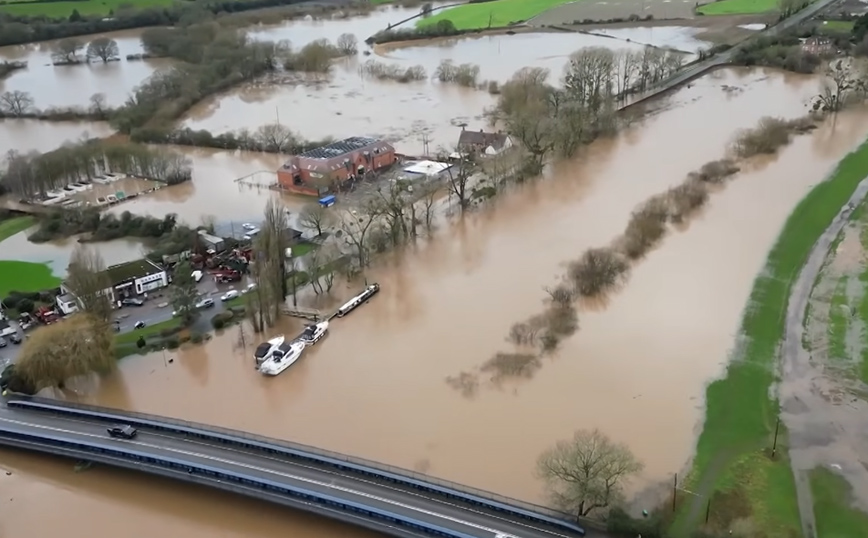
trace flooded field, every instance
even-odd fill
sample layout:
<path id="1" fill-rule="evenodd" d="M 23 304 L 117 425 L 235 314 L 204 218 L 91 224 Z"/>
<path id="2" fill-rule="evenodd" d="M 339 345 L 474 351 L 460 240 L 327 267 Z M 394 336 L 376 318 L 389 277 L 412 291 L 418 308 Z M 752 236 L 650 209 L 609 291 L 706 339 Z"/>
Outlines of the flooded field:
<path id="1" fill-rule="evenodd" d="M 542 501 L 541 488 L 531 472 L 538 453 L 576 428 L 601 428 L 615 440 L 628 442 L 647 469 L 632 486 L 633 492 L 670 477 L 688 461 L 701 415 L 703 385 L 723 369 L 752 281 L 778 231 L 795 202 L 868 132 L 865 111 L 853 111 L 797 140 L 779 155 L 752 165 L 712 198 L 705 210 L 685 230 L 674 232 L 633 273 L 629 285 L 602 310 L 581 313 L 581 329 L 533 379 L 466 399 L 446 385 L 444 377 L 473 368 L 505 346 L 504 338 L 511 323 L 539 310 L 543 286 L 551 284 L 562 263 L 589 247 L 604 245 L 622 231 L 631 210 L 642 200 L 681 182 L 688 172 L 720 156 L 736 130 L 753 126 L 761 115 L 801 116 L 818 88 L 817 80 L 772 71 L 725 69 L 703 78 L 669 97 L 660 111 L 615 139 L 596 143 L 575 161 L 555 167 L 551 179 L 512 191 L 483 211 L 468 216 L 422 248 L 383 260 L 366 276 L 383 284 L 382 294 L 352 316 L 334 323 L 332 334 L 282 376 L 266 380 L 253 369 L 251 355 L 258 340 L 247 334 L 242 347 L 236 327 L 199 346 L 165 354 L 124 359 L 119 372 L 96 386 L 79 387 L 84 401 L 241 428 L 400 465 L 527 500 Z M 17 500 L 0 499 L 9 513 L 4 527 L 47 536 L 62 526 L 88 535 L 103 527 L 87 514 L 109 508 L 123 515 L 127 535 L 142 538 L 164 528 L 181 529 L 190 538 L 213 536 L 217 523 L 225 535 L 284 536 L 369 536 L 364 533 L 222 495 L 138 478 L 136 488 L 122 487 L 122 474 L 99 470 L 73 475 L 70 464 L 1 453 L 3 464 L 15 472 L 3 481 L 21 480 L 25 509 L 14 509 Z M 215 180 L 207 202 L 218 214 L 240 205 L 237 192 Z M 230 166 L 231 153 L 202 156 L 215 161 L 214 170 Z M 61 519 L 26 517 L 37 503 Z M 282 331 L 296 331 L 300 324 L 289 320 Z M 193 183 L 195 191 L 208 185 L 204 176 Z M 340 288 L 336 301 L 354 290 Z M 251 170 L 265 163 L 235 166 Z"/>
<path id="2" fill-rule="evenodd" d="M 50 151 L 65 143 L 85 138 L 109 136 L 112 132 L 111 127 L 105 123 L 59 122 L 42 122 L 37 120 L 19 119 L 0 119 L 0 147 L 6 152 L 10 150 L 26 153 L 33 151 L 42 152 Z"/>
<path id="3" fill-rule="evenodd" d="M 109 105 L 116 106 L 123 103 L 131 90 L 158 69 L 171 65 L 169 60 L 159 59 L 140 61 L 127 61 L 125 55 L 143 52 L 140 40 L 141 29 L 87 36 L 85 42 L 101 36 L 117 40 L 121 61 L 107 63 L 97 62 L 88 64 L 61 66 L 52 66 L 51 55 L 57 41 L 51 41 L 15 46 L 0 47 L 0 60 L 27 61 L 28 68 L 16 71 L 4 80 L 0 80 L 0 92 L 19 90 L 30 93 L 37 108 L 87 106 L 91 95 L 103 92 Z M 79 55 L 84 56 L 84 50 Z"/>

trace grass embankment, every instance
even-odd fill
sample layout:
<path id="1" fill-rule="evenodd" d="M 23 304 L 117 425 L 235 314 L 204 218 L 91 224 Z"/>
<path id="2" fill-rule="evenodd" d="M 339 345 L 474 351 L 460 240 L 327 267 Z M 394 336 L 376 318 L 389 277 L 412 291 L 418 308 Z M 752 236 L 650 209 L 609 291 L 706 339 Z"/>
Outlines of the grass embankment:
<path id="1" fill-rule="evenodd" d="M 785 316 L 791 287 L 813 246 L 845 204 L 860 181 L 868 175 L 868 141 L 843 160 L 829 179 L 817 185 L 798 205 L 790 216 L 769 255 L 765 268 L 756 279 L 742 323 L 741 330 L 745 343 L 727 369 L 724 377 L 710 384 L 706 392 L 706 420 L 697 444 L 696 453 L 686 487 L 697 494 L 688 498 L 680 508 L 672 528 L 675 538 L 684 537 L 701 522 L 706 502 L 711 498 L 711 522 L 722 529 L 735 518 L 751 518 L 764 536 L 786 538 L 801 535 L 794 481 L 786 455 L 786 433 L 782 428 L 778 443 L 778 456 L 774 461 L 769 457 L 778 411 L 778 403 L 771 394 L 778 358 L 778 345 L 783 335 Z"/>
<path id="2" fill-rule="evenodd" d="M 779 9 L 779 2 L 776 0 L 721 0 L 716 2 L 703 5 L 697 8 L 697 12 L 703 15 L 741 15 L 760 14 L 775 11 Z"/>
<path id="3" fill-rule="evenodd" d="M 817 536 L 821 538 L 862 538 L 868 534 L 868 514 L 851 507 L 851 487 L 844 478 L 825 468 L 819 468 L 811 471 L 810 480 L 813 497 Z"/>
<path id="4" fill-rule="evenodd" d="M 7 13 L 13 15 L 34 17 L 35 16 L 43 16 L 51 18 L 68 18 L 75 10 L 81 15 L 108 15 L 112 12 L 116 12 L 122 6 L 130 6 L 134 9 L 142 9 L 168 6 L 172 4 L 173 0 L 85 0 L 81 1 L 43 2 L 28 2 L 0 5 L 0 13 Z"/>
<path id="5" fill-rule="evenodd" d="M 828 353 L 830 358 L 836 360 L 842 360 L 846 358 L 846 335 L 850 317 L 850 312 L 848 302 L 847 291 L 848 277 L 845 276 L 840 278 L 836 284 L 833 295 L 830 302 L 829 319 L 829 323 L 827 331 L 829 344 Z"/>
<path id="6" fill-rule="evenodd" d="M 35 292 L 56 287 L 60 284 L 60 279 L 53 275 L 50 267 L 46 264 L 9 260 L 2 260 L 0 264 L 0 298 L 6 297 L 10 291 Z M 31 217 L 17 217 L 0 222 L 0 242 L 33 226 L 35 220 Z"/>
<path id="7" fill-rule="evenodd" d="M 466 30 L 507 27 L 512 23 L 525 21 L 538 15 L 550 9 L 569 2 L 571 0 L 497 0 L 492 2 L 476 3 L 450 8 L 417 22 L 417 27 L 423 27 L 431 25 L 443 20 L 451 20 L 457 30 Z"/>
<path id="8" fill-rule="evenodd" d="M 169 329 L 175 329 L 180 327 L 181 321 L 179 317 L 168 320 L 144 327 L 144 328 L 117 335 L 115 338 L 115 343 L 120 346 L 136 343 L 140 337 L 150 338 L 159 336 L 162 331 Z"/>

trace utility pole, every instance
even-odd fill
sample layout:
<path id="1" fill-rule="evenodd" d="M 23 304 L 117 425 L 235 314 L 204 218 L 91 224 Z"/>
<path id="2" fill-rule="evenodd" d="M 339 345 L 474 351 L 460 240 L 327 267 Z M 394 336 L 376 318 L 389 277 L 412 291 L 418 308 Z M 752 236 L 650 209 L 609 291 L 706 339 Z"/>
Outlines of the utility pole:
<path id="1" fill-rule="evenodd" d="M 778 418 L 776 424 L 775 431 L 771 456 L 774 459 L 776 455 L 776 447 L 778 438 L 780 422 L 780 418 Z"/>
<path id="2" fill-rule="evenodd" d="M 672 511 L 675 512 L 676 508 L 677 483 L 677 472 L 674 477 L 673 491 L 672 496 Z"/>
<path id="3" fill-rule="evenodd" d="M 426 157 L 430 156 L 429 155 L 429 137 L 427 133 L 423 133 L 421 136 L 423 145 L 423 155 Z"/>

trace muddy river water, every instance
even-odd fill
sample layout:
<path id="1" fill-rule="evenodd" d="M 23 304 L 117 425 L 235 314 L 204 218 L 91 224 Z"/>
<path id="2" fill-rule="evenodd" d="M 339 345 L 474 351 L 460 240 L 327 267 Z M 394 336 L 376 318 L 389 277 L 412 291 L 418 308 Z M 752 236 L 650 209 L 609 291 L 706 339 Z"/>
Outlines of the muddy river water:
<path id="1" fill-rule="evenodd" d="M 627 442 L 647 468 L 631 487 L 635 492 L 668 478 L 688 461 L 701 418 L 704 384 L 723 370 L 750 286 L 786 216 L 799 199 L 868 133 L 868 112 L 852 111 L 796 140 L 776 157 L 753 163 L 713 197 L 705 210 L 683 230 L 674 232 L 634 270 L 628 286 L 598 311 L 581 313 L 581 329 L 534 378 L 498 389 L 486 386 L 470 400 L 446 386 L 445 377 L 473 369 L 501 348 L 509 325 L 539 310 L 543 286 L 551 284 L 564 262 L 591 246 L 605 245 L 622 230 L 632 209 L 641 201 L 682 181 L 687 172 L 719 157 L 737 129 L 753 126 L 761 115 L 801 116 L 819 84 L 814 79 L 771 71 L 728 69 L 710 74 L 662 101 L 659 111 L 613 140 L 596 142 L 581 157 L 556 167 L 551 178 L 507 193 L 489 207 L 454 224 L 420 249 L 380 261 L 367 277 L 383 284 L 383 292 L 365 308 L 333 325 L 332 333 L 283 376 L 267 380 L 253 370 L 250 356 L 256 341 L 248 334 L 242 347 L 236 327 L 200 347 L 125 359 L 118 372 L 97 385 L 78 387 L 83 401 L 207 422 L 298 441 L 410 468 L 526 500 L 544 501 L 539 483 L 533 476 L 534 460 L 543 449 L 579 428 L 600 428 L 616 440 Z M 142 538 L 160 534 L 193 538 L 219 536 L 371 536 L 365 532 L 231 496 L 102 469 L 74 473 L 72 463 L 2 451 L 0 466 L 13 474 L 0 473 L 0 536 L 119 535 Z M 198 179 L 174 196 L 169 188 L 135 203 L 156 212 L 192 206 L 200 214 L 237 211 L 239 188 L 231 176 L 269 166 L 268 158 L 221 152 L 194 154 Z M 268 193 L 252 189 L 241 193 L 256 212 Z M 297 321 L 287 321 L 283 331 L 298 330 Z M 340 298 L 353 290 L 340 288 Z"/>

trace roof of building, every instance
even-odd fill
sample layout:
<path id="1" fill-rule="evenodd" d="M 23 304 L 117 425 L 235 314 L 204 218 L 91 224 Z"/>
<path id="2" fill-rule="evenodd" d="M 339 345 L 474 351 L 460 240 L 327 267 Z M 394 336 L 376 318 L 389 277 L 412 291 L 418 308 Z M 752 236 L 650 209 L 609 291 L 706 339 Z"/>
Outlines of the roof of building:
<path id="1" fill-rule="evenodd" d="M 147 259 L 139 259 L 108 267 L 105 271 L 113 285 L 127 280 L 139 278 L 159 273 L 163 271 L 163 269 Z"/>
<path id="2" fill-rule="evenodd" d="M 459 146 L 474 145 L 478 145 L 486 147 L 491 146 L 495 149 L 501 149 L 509 136 L 504 133 L 493 133 L 485 132 L 481 130 L 477 131 L 462 130 L 458 142 Z"/>
<path id="3" fill-rule="evenodd" d="M 380 140 L 368 137 L 352 137 L 310 150 L 298 155 L 300 157 L 314 159 L 329 159 L 343 155 L 381 142 Z"/>

